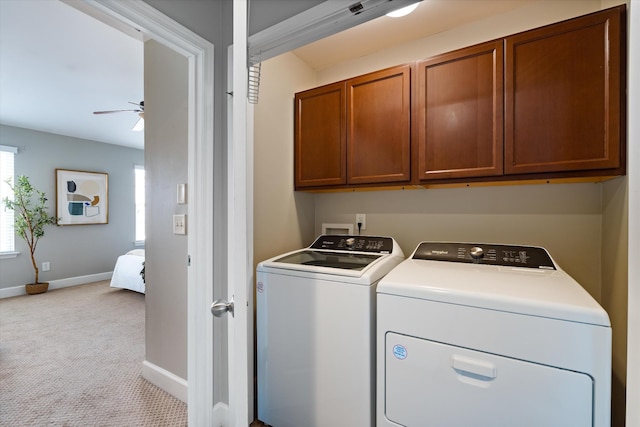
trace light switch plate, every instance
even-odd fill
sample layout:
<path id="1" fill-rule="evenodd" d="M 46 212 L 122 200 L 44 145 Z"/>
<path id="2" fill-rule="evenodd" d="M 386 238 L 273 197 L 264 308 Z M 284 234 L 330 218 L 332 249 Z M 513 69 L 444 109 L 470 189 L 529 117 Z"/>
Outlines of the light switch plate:
<path id="1" fill-rule="evenodd" d="M 184 184 L 177 184 L 177 204 L 186 204 L 186 184 L 182 183 Z"/>
<path id="2" fill-rule="evenodd" d="M 177 215 L 173 215 L 173 234 L 180 235 L 186 235 L 186 215 L 184 214 L 175 214 Z"/>

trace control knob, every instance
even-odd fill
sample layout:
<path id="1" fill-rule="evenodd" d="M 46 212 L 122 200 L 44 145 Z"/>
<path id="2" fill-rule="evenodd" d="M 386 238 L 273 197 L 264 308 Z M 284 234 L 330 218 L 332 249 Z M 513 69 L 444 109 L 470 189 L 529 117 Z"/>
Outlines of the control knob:
<path id="1" fill-rule="evenodd" d="M 480 259 L 484 254 L 484 252 L 482 248 L 480 247 L 474 246 L 469 251 L 472 258 L 478 260 L 476 259 Z"/>

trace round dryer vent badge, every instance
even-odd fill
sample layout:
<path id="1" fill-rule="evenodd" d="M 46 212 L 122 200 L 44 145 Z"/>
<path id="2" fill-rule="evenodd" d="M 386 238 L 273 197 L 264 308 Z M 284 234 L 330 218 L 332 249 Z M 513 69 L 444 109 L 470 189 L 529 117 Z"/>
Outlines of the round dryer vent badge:
<path id="1" fill-rule="evenodd" d="M 398 345 L 394 345 L 393 350 L 393 354 L 397 359 L 402 360 L 406 359 L 407 355 L 407 349 L 402 345 L 396 344 Z"/>

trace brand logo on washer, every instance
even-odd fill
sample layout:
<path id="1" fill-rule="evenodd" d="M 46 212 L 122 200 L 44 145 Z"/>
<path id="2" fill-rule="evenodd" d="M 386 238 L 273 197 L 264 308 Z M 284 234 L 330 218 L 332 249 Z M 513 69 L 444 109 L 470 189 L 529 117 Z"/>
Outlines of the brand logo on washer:
<path id="1" fill-rule="evenodd" d="M 393 354 L 397 359 L 402 360 L 406 359 L 407 355 L 407 349 L 402 345 L 397 344 L 399 345 L 394 345 L 393 350 Z"/>
<path id="2" fill-rule="evenodd" d="M 433 255 L 448 255 L 449 251 L 447 250 L 432 250 L 431 253 Z"/>

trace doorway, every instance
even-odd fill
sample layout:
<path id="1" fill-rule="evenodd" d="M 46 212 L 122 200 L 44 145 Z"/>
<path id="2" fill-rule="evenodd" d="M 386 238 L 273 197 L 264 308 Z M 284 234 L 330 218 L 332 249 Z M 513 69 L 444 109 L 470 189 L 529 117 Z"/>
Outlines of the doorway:
<path id="1" fill-rule="evenodd" d="M 99 0 L 90 4 L 73 2 L 73 6 L 111 25 L 126 25 L 185 57 L 188 63 L 188 99 L 187 103 L 188 129 L 185 139 L 187 148 L 187 253 L 180 261 L 187 265 L 187 353 L 188 403 L 190 425 L 211 425 L 214 415 L 211 402 L 222 400 L 225 396 L 215 395 L 213 385 L 214 347 L 218 353 L 217 363 L 223 355 L 218 349 L 222 346 L 213 346 L 214 328 L 208 305 L 213 301 L 213 283 L 220 283 L 221 273 L 214 274 L 213 265 L 224 266 L 224 240 L 220 238 L 211 238 L 224 232 L 225 203 L 213 204 L 214 199 L 222 200 L 223 185 L 215 180 L 223 176 L 219 171 L 224 169 L 221 133 L 214 130 L 214 46 L 143 2 L 111 2 Z M 176 383 L 169 372 L 159 372 L 159 382 Z M 171 216 L 166 211 L 155 215 Z M 218 332 L 216 340 L 221 342 L 222 338 Z M 171 308 L 167 305 L 166 309 L 169 316 Z M 147 246 L 148 253 L 154 248 Z M 165 348 L 170 348 L 170 344 L 165 343 Z"/>

